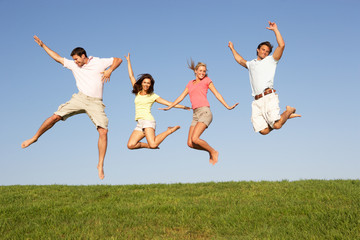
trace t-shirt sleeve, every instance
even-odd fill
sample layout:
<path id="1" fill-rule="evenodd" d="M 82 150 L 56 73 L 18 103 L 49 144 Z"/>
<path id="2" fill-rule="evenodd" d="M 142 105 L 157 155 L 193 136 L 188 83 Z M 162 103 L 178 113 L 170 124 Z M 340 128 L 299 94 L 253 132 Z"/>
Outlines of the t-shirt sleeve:
<path id="1" fill-rule="evenodd" d="M 208 76 L 206 80 L 208 81 L 206 82 L 207 86 L 211 85 L 209 84 L 213 82 L 212 81 Z"/>
<path id="2" fill-rule="evenodd" d="M 152 95 L 152 99 L 154 102 L 157 98 L 161 97 L 160 96 L 154 93 Z"/>
<path id="3" fill-rule="evenodd" d="M 64 65 L 63 65 L 64 67 L 69 69 L 72 70 L 77 66 L 73 60 L 71 60 L 64 58 Z"/>
<path id="4" fill-rule="evenodd" d="M 247 61 L 246 64 L 247 68 L 249 69 L 251 61 Z"/>
<path id="5" fill-rule="evenodd" d="M 193 81 L 189 81 L 187 85 L 186 86 L 186 87 L 189 91 L 189 84 Z"/>
<path id="6" fill-rule="evenodd" d="M 105 69 L 112 65 L 114 60 L 114 58 L 101 58 L 101 62 L 104 69 Z"/>
<path id="7" fill-rule="evenodd" d="M 276 64 L 277 64 L 279 60 L 275 60 L 273 57 L 273 55 L 271 55 L 271 61 Z"/>

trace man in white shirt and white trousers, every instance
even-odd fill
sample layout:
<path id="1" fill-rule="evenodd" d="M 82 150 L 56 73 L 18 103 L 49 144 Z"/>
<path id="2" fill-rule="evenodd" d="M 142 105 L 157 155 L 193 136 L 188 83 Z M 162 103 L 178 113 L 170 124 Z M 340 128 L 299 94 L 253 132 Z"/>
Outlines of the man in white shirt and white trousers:
<path id="1" fill-rule="evenodd" d="M 258 45 L 257 52 L 257 58 L 251 61 L 247 61 L 241 56 L 237 52 L 234 48 L 233 43 L 230 41 L 228 45 L 236 61 L 242 66 L 249 70 L 250 83 L 252 88 L 252 95 L 255 99 L 252 103 L 252 113 L 251 120 L 255 131 L 265 135 L 269 133 L 274 129 L 280 129 L 288 119 L 302 116 L 295 113 L 296 109 L 294 107 L 286 106 L 286 110 L 280 115 L 279 99 L 275 89 L 273 89 L 273 85 L 276 68 L 278 62 L 281 58 L 285 47 L 285 43 L 277 27 L 276 23 L 269 21 L 269 27 L 266 28 L 272 30 L 275 34 L 278 45 L 273 54 L 274 55 L 269 55 L 272 51 L 272 45 L 268 42 L 263 42 Z"/>

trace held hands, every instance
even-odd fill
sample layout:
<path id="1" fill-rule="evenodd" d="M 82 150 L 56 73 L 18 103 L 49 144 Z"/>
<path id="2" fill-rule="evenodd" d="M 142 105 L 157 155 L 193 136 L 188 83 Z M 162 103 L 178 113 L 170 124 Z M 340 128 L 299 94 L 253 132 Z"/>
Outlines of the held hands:
<path id="1" fill-rule="evenodd" d="M 168 107 L 166 108 L 158 108 L 158 110 L 162 110 L 167 111 L 171 109 L 172 108 Z M 192 108 L 185 106 L 181 109 L 188 110 L 190 110 Z"/>
<path id="2" fill-rule="evenodd" d="M 162 110 L 167 111 L 171 109 L 172 108 L 168 107 L 166 108 L 158 108 L 158 110 Z"/>
<path id="3" fill-rule="evenodd" d="M 33 37 L 36 43 L 41 47 L 43 47 L 43 43 L 35 34 Z"/>
<path id="4" fill-rule="evenodd" d="M 274 31 L 278 29 L 276 23 L 274 22 L 270 22 L 269 20 L 269 27 L 265 27 L 268 29 Z"/>

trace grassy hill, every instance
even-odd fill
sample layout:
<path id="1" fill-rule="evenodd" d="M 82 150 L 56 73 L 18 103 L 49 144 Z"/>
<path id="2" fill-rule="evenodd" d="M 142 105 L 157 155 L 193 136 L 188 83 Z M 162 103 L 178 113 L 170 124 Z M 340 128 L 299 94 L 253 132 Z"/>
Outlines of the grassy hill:
<path id="1" fill-rule="evenodd" d="M 234 182 L 187 184 L 164 184 L 113 186 L 104 185 L 86 186 L 65 186 L 61 185 L 41 186 L 0 186 L 0 239 L 151 239 L 360 239 L 360 180 L 305 180 L 292 182 L 285 181 L 277 182 Z"/>

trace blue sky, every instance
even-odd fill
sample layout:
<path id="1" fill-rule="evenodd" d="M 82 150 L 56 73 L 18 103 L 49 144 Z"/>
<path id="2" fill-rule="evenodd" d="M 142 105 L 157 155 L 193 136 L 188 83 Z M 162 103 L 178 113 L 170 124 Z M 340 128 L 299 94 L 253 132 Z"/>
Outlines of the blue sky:
<path id="1" fill-rule="evenodd" d="M 359 179 L 360 169 L 358 126 L 360 115 L 359 110 L 360 68 L 357 44 L 360 40 L 359 1 L 282 1 L 168 1 L 20 1 L 0 0 L 1 52 L 2 91 L 3 95 L 1 124 L 3 129 L 0 141 L 1 163 L 0 185 L 29 184 L 135 184 L 224 181 L 242 181 L 320 179 Z M 150 72 L 156 80 L 155 92 L 163 98 L 172 101 L 182 92 L 193 74 L 185 65 L 189 57 L 208 64 L 209 76 L 229 105 L 239 102 L 238 107 L 231 111 L 224 108 L 209 91 L 208 97 L 214 117 L 213 123 L 203 135 L 204 139 L 220 153 L 218 165 L 213 166 L 208 163 L 208 153 L 187 148 L 186 141 L 192 115 L 191 111 L 173 109 L 167 112 L 156 110 L 162 105 L 154 104 L 152 112 L 157 122 L 157 133 L 164 131 L 168 126 L 180 125 L 181 129 L 166 139 L 160 146 L 160 150 L 141 150 L 131 151 L 126 148 L 127 141 L 136 124 L 134 120 L 134 102 L 124 56 L 130 51 L 135 74 Z M 79 115 L 57 124 L 28 149 L 20 149 L 21 142 L 31 137 L 46 118 L 50 116 L 77 91 L 72 73 L 51 59 L 33 40 L 33 34 L 38 36 L 52 49 L 67 59 L 72 49 L 78 46 L 84 47 L 89 55 L 101 57 L 122 57 L 124 62 L 112 75 L 104 90 L 104 101 L 109 119 L 109 141 L 105 164 L 105 180 L 99 181 L 96 168 L 98 158 L 97 141 L 99 135 L 87 115 Z M 286 47 L 275 77 L 275 89 L 279 92 L 281 112 L 287 104 L 296 107 L 302 118 L 289 120 L 283 128 L 266 136 L 254 133 L 250 120 L 251 90 L 247 71 L 235 62 L 227 44 L 231 40 L 238 52 L 247 60 L 255 58 L 257 43 L 268 40 L 276 45 L 274 33 L 266 29 L 268 20 L 276 22 L 285 40 Z M 188 96 L 182 104 L 190 105 Z"/>

